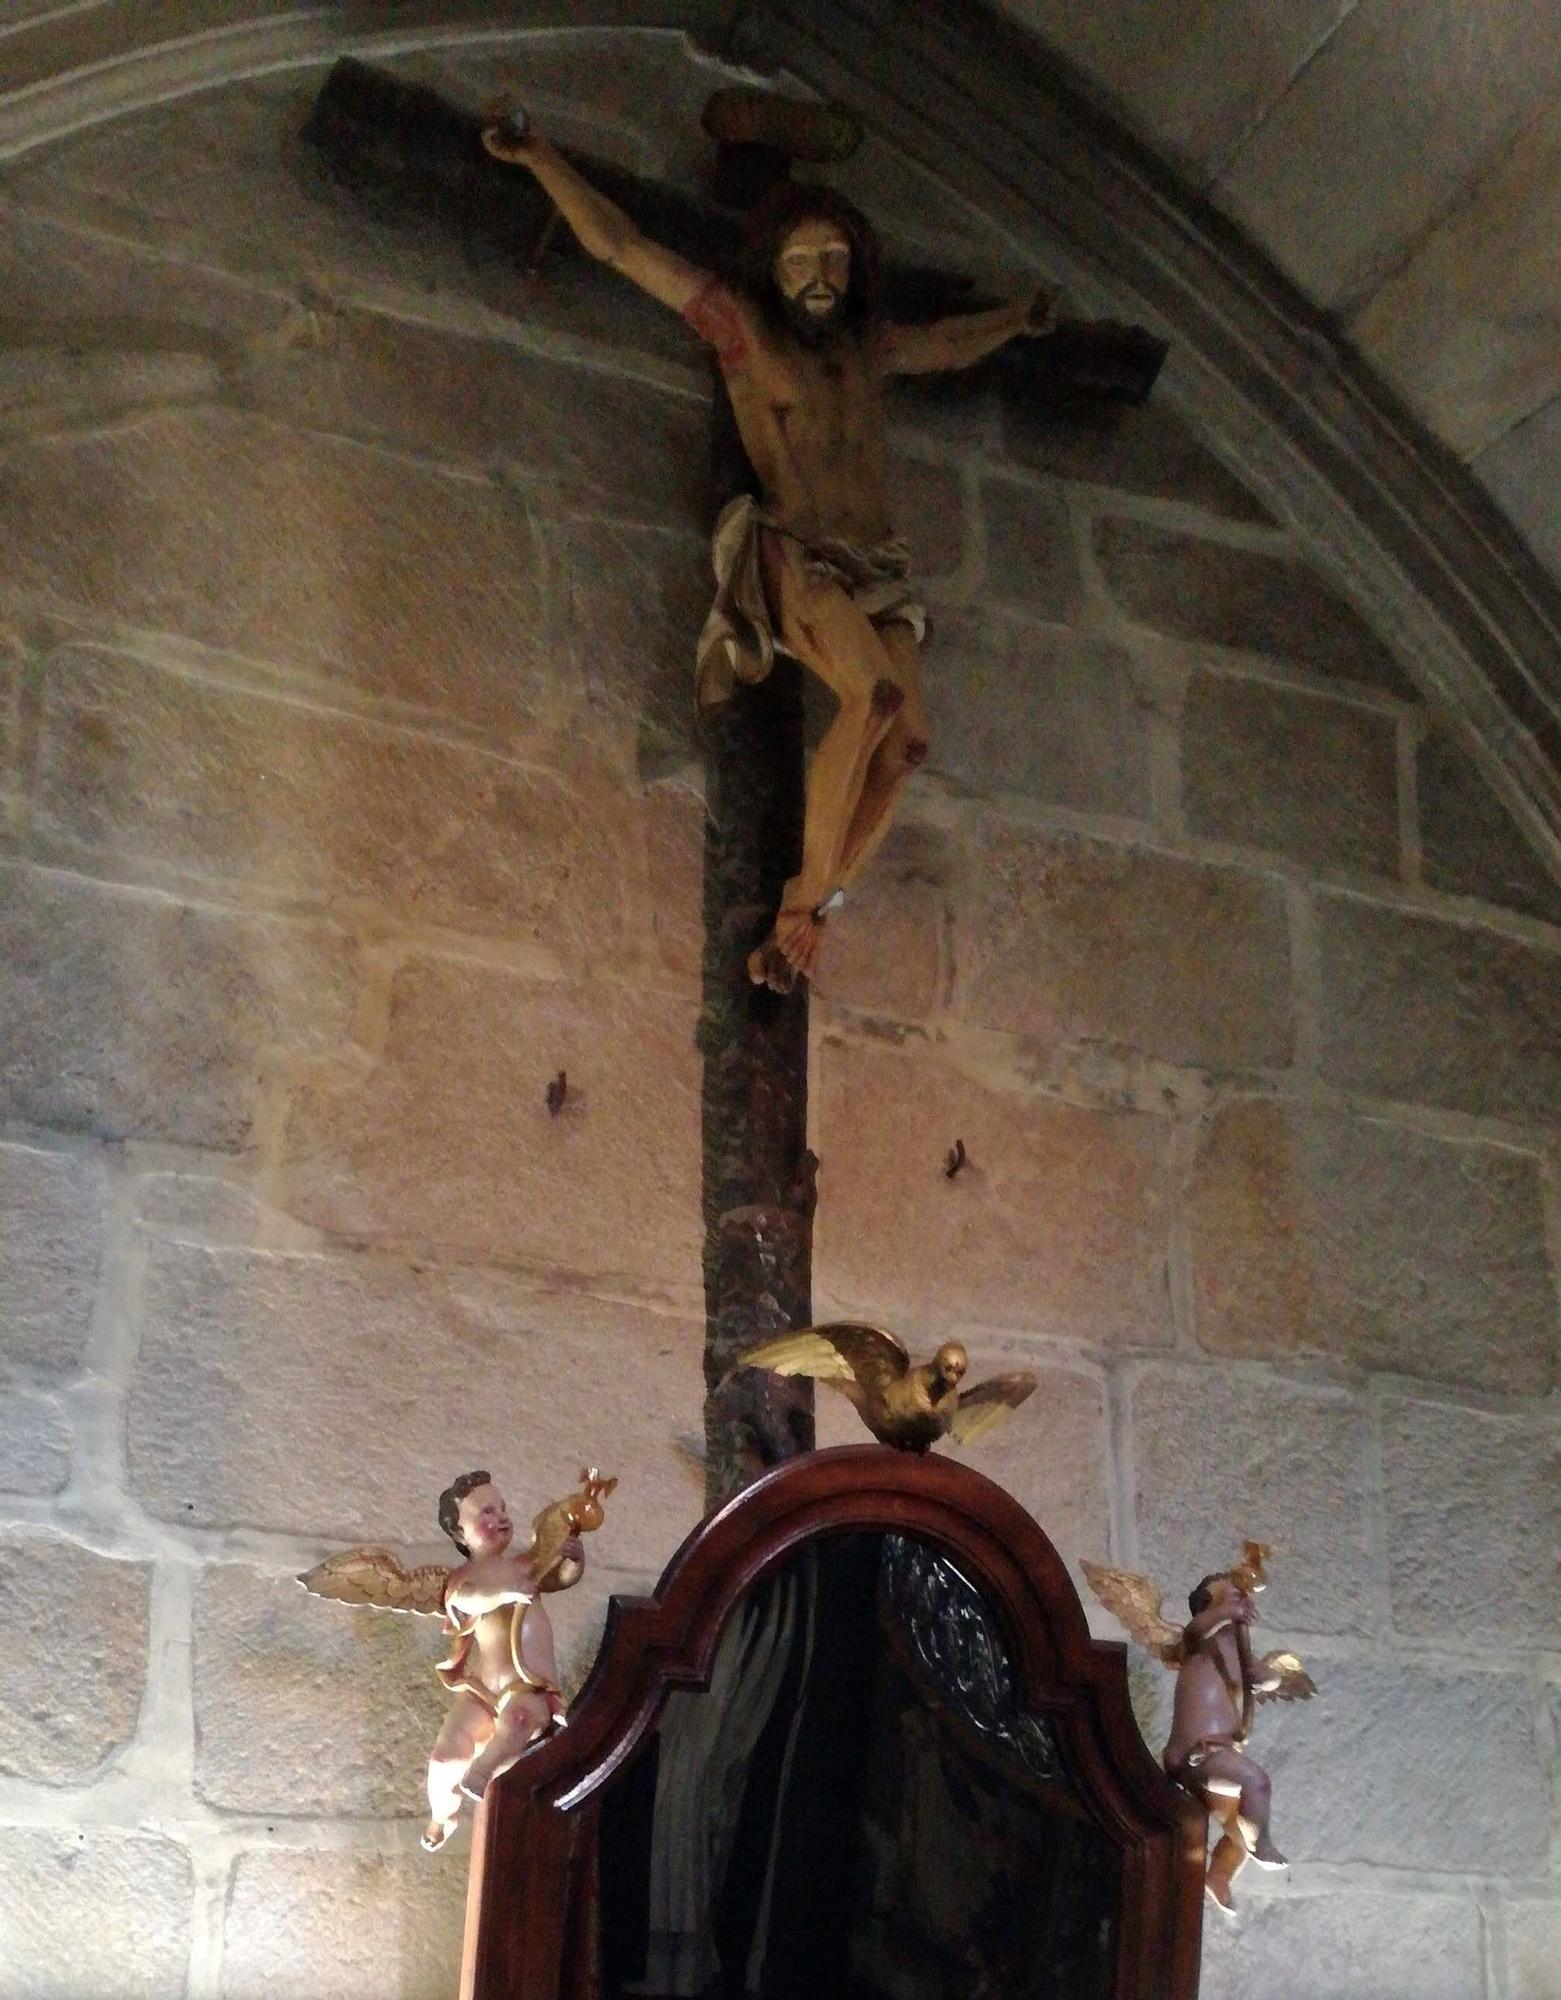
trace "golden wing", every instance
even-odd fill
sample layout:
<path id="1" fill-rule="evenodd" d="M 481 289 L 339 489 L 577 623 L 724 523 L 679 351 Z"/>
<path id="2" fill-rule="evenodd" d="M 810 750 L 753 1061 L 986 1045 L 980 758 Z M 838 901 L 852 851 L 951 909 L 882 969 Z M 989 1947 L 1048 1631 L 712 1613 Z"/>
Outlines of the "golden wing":
<path id="1" fill-rule="evenodd" d="M 1254 1677 L 1254 1692 L 1259 1702 L 1307 1700 L 1317 1693 L 1316 1685 L 1298 1657 L 1291 1652 L 1275 1651 L 1262 1657 L 1257 1664 Z"/>
<path id="2" fill-rule="evenodd" d="M 1182 1658 L 1182 1630 L 1164 1619 L 1161 1610 L 1163 1595 L 1150 1579 L 1143 1575 L 1083 1560 L 1080 1565 L 1095 1594 L 1127 1630 L 1133 1639 L 1169 1667 L 1179 1666 Z"/>
<path id="3" fill-rule="evenodd" d="M 906 1375 L 910 1365 L 908 1352 L 896 1336 L 886 1330 L 865 1323 L 837 1322 L 802 1329 L 767 1342 L 743 1355 L 736 1366 L 765 1368 L 784 1376 L 803 1375 L 829 1382 L 855 1381 L 865 1388 L 881 1387 Z"/>
<path id="4" fill-rule="evenodd" d="M 1001 1422 L 1031 1395 L 1037 1386 L 1038 1378 L 1031 1370 L 1019 1370 L 992 1376 L 961 1392 L 948 1432 L 953 1442 L 962 1446 L 967 1445 Z"/>
<path id="5" fill-rule="evenodd" d="M 408 1572 L 393 1553 L 383 1548 L 359 1548 L 330 1557 L 296 1579 L 310 1593 L 346 1604 L 365 1605 L 397 1612 L 439 1616 L 444 1612 L 444 1592 L 451 1569 L 441 1565 L 426 1565 Z"/>

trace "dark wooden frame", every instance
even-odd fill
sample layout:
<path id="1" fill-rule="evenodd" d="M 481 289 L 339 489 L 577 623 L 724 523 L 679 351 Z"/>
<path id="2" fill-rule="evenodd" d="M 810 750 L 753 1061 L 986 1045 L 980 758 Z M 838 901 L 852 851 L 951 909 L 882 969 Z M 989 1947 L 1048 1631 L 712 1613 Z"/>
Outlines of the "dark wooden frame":
<path id="1" fill-rule="evenodd" d="M 870 1444 L 806 1454 L 772 1469 L 699 1525 L 673 1557 L 652 1599 L 613 1599 L 601 1654 L 564 1731 L 529 1753 L 494 1787 L 476 1819 L 461 2000 L 594 2000 L 594 1855 L 598 1794 L 654 1723 L 669 1689 L 707 1686 L 720 1628 L 748 1587 L 809 1539 L 854 1530 L 898 1531 L 923 1538 L 949 1552 L 982 1588 L 1003 1626 L 1023 1704 L 1053 1720 L 1087 1809 L 1122 1854 L 1123 1893 L 1113 2000 L 1193 2000 L 1200 1971 L 1205 1813 L 1166 1779 L 1144 1744 L 1130 1707 L 1123 1645 L 1091 1638 L 1077 1593 L 1055 1548 L 1019 1504 L 987 1478 L 949 1457 L 913 1457 Z"/>

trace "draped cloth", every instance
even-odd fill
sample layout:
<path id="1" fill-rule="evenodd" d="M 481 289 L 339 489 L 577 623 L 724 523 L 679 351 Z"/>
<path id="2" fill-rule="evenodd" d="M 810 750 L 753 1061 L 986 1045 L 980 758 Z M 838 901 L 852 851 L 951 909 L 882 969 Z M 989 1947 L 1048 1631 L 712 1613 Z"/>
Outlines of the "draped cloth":
<path id="1" fill-rule="evenodd" d="M 666 1996 L 704 1996 L 722 1971 L 711 1933 L 756 1752 L 790 1674 L 805 1686 L 812 1656 L 816 1574 L 810 1559 L 753 1590 L 732 1615 L 718 1643 L 707 1693 L 670 1695 L 662 1720 L 650 1864 L 646 1977 L 623 1990 Z M 777 1795 L 766 1803 L 771 1820 L 766 1869 L 745 1983 L 752 1994 L 760 1989 L 776 1848 L 802 1703 L 799 1689 L 783 1752 Z"/>
<path id="2" fill-rule="evenodd" d="M 865 547 L 835 537 L 807 543 L 775 524 L 750 494 L 731 500 L 718 519 L 711 540 L 717 591 L 696 650 L 696 690 L 700 709 L 728 700 L 739 680 L 753 685 L 769 675 L 777 648 L 786 650 L 784 635 L 775 631 L 762 571 L 760 532 L 782 535 L 794 545 L 810 575 L 838 584 L 874 623 L 905 622 L 920 641 L 926 636 L 926 608 L 910 578 L 910 551 L 899 536 Z"/>

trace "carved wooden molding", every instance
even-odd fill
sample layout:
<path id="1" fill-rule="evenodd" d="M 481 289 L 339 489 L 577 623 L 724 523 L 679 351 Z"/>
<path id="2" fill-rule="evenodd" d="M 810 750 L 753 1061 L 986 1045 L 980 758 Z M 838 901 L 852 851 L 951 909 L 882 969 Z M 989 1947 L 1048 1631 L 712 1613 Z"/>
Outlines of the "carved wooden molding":
<path id="1" fill-rule="evenodd" d="M 1062 1558 L 1030 1516 L 994 1482 L 950 1457 L 903 1454 L 868 1444 L 812 1453 L 776 1466 L 699 1525 L 672 1559 L 653 1599 L 614 1600 L 600 1656 L 564 1731 L 526 1755 L 490 1792 L 474 1831 L 462 2000 L 560 2000 L 570 1989 L 565 1970 L 585 1947 L 574 1932 L 588 1906 L 597 1796 L 644 1738 L 671 1689 L 707 1685 L 721 1628 L 749 1587 L 810 1540 L 848 1530 L 893 1532 L 933 1544 L 955 1558 L 1000 1621 L 1023 1708 L 1045 1718 L 1054 1731 L 1082 1800 L 1123 1859 L 1114 2000 L 1188 2000 L 1198 1990 L 1206 1815 L 1165 1777 L 1143 1743 L 1129 1701 L 1124 1645 L 1093 1639 Z"/>

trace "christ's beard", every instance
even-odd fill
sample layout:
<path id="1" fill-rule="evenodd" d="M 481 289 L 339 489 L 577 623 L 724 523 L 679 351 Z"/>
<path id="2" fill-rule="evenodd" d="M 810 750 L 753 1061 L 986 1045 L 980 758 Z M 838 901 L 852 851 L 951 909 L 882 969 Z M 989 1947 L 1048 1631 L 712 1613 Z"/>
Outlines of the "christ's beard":
<path id="1" fill-rule="evenodd" d="M 802 346 L 821 347 L 829 344 L 841 335 L 845 328 L 844 299 L 837 293 L 828 312 L 813 312 L 804 304 L 802 294 L 782 300 L 784 316 L 787 326 Z"/>

